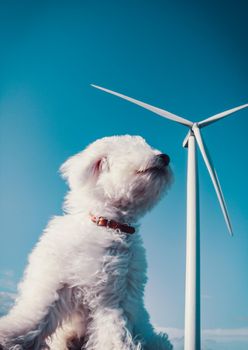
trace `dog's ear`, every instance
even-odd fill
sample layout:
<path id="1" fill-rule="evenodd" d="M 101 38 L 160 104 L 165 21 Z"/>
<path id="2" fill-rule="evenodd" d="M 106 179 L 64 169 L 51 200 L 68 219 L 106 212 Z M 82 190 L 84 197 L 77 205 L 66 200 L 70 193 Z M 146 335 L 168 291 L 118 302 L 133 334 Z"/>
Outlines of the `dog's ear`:
<path id="1" fill-rule="evenodd" d="M 83 151 L 69 158 L 60 168 L 60 172 L 62 176 L 68 183 L 71 189 L 81 187 L 85 184 L 90 181 L 96 181 L 101 173 L 109 169 L 107 158 L 106 156 L 91 158 L 85 156 Z"/>
<path id="2" fill-rule="evenodd" d="M 94 161 L 88 168 L 88 176 L 93 176 L 94 178 L 98 178 L 101 172 L 108 170 L 109 170 L 109 168 L 107 158 L 106 156 L 102 156 L 101 158 Z"/>

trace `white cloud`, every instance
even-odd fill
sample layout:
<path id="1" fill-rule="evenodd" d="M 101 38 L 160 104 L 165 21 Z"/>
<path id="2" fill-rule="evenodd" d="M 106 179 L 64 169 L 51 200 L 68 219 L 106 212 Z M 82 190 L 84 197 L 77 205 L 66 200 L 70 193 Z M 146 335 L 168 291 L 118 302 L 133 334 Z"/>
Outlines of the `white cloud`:
<path id="1" fill-rule="evenodd" d="M 165 332 L 169 335 L 171 339 L 176 339 L 185 337 L 184 336 L 184 330 L 182 329 L 176 328 L 162 327 L 156 326 L 156 328 L 158 331 Z"/>
<path id="2" fill-rule="evenodd" d="M 202 331 L 202 349 L 205 350 L 243 350 L 248 349 L 248 328 L 235 328 L 225 329 L 221 328 L 215 329 L 206 329 Z M 184 334 L 184 329 L 165 327 L 161 327 L 157 326 L 156 329 L 167 333 L 170 339 L 174 346 L 174 350 L 183 350 Z"/>
<path id="3" fill-rule="evenodd" d="M 231 339 L 229 338 L 236 339 L 242 339 L 240 338 L 247 339 L 248 341 L 248 328 L 227 329 L 223 329 L 219 328 L 220 329 L 209 329 L 203 330 L 203 335 L 205 338 L 212 337 L 219 339 L 226 338 Z"/>
<path id="4" fill-rule="evenodd" d="M 14 272 L 11 270 L 3 270 L 5 271 L 0 271 L 0 287 L 1 289 L 5 289 L 12 290 L 12 291 L 16 289 L 16 284 L 14 276 Z"/>
<path id="5" fill-rule="evenodd" d="M 15 279 L 14 272 L 10 270 L 3 270 L 5 271 L 0 271 L 0 316 L 2 316 L 6 314 L 13 304 L 16 296 L 16 283 Z"/>
<path id="6" fill-rule="evenodd" d="M 16 296 L 16 294 L 12 292 L 6 292 L 0 291 L 0 316 L 2 316 L 6 314 L 13 304 Z"/>

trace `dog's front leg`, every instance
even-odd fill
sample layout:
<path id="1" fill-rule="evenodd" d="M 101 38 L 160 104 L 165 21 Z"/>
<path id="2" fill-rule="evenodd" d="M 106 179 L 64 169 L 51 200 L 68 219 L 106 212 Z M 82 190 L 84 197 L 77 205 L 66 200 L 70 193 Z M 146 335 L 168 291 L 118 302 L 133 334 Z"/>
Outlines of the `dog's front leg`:
<path id="1" fill-rule="evenodd" d="M 91 316 L 92 320 L 88 326 L 87 334 L 88 332 L 88 340 L 85 346 L 85 349 L 90 350 L 141 350 L 141 344 L 137 342 L 133 338 L 129 324 L 127 319 L 122 309 L 120 308 L 106 308 L 102 309 L 99 309 L 93 312 Z"/>

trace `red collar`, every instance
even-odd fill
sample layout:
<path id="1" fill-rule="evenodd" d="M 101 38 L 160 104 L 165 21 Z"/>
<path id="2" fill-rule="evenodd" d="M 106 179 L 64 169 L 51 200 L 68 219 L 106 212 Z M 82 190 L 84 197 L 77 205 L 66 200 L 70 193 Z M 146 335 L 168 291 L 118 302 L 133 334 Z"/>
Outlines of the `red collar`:
<path id="1" fill-rule="evenodd" d="M 113 220 L 109 220 L 101 216 L 98 217 L 91 214 L 90 215 L 91 221 L 97 224 L 97 226 L 101 226 L 109 228 L 116 230 L 118 229 L 119 230 L 126 233 L 131 234 L 135 233 L 135 228 L 126 224 L 122 224 L 118 222 Z"/>

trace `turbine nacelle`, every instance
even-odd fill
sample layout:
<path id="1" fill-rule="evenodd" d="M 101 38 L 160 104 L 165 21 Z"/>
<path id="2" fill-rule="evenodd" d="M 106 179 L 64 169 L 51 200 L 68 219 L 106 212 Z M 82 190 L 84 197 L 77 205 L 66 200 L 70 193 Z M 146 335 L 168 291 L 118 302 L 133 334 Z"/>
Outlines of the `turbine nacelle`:
<path id="1" fill-rule="evenodd" d="M 91 86 L 126 100 L 146 109 L 165 118 L 173 121 L 183 125 L 190 129 L 185 138 L 183 142 L 183 147 L 187 147 L 189 138 L 191 136 L 195 137 L 197 143 L 208 171 L 214 187 L 221 209 L 229 232 L 232 236 L 233 233 L 230 220 L 224 198 L 215 168 L 214 169 L 213 163 L 208 153 L 207 148 L 204 142 L 201 134 L 200 129 L 211 124 L 236 112 L 244 108 L 248 107 L 248 103 L 228 110 L 214 115 L 210 117 L 199 122 L 193 122 L 162 109 L 156 107 L 119 93 L 96 85 L 91 84 Z"/>

